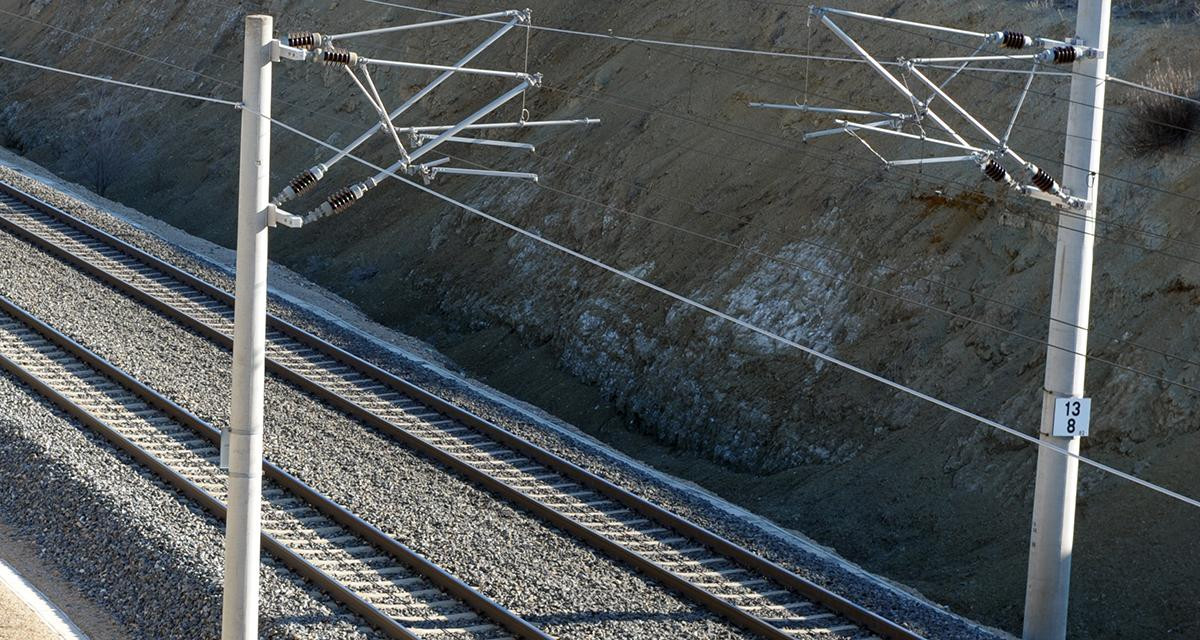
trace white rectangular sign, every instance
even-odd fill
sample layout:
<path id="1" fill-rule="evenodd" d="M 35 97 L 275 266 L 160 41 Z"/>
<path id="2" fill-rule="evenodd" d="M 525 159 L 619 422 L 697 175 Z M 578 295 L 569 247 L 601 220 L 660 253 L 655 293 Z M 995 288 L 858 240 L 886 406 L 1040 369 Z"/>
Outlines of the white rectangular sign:
<path id="1" fill-rule="evenodd" d="M 1055 402 L 1055 414 L 1052 435 L 1063 437 L 1080 437 L 1087 436 L 1089 432 L 1091 402 L 1091 398 L 1057 398 Z"/>

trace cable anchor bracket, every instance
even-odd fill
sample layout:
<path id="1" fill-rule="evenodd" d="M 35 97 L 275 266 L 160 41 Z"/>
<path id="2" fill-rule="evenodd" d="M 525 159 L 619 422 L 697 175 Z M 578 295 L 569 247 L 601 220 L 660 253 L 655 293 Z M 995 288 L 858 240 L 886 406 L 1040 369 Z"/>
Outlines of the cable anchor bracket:
<path id="1" fill-rule="evenodd" d="M 270 46 L 271 50 L 270 55 L 272 62 L 280 62 L 284 60 L 305 61 L 310 57 L 310 51 L 304 48 L 292 46 L 289 44 L 284 43 L 282 39 L 272 40 Z"/>
<path id="2" fill-rule="evenodd" d="M 274 204 L 268 204 L 266 211 L 268 218 L 268 225 L 273 228 L 280 224 L 290 228 L 302 228 L 304 221 L 302 217 L 288 212 L 280 208 Z"/>

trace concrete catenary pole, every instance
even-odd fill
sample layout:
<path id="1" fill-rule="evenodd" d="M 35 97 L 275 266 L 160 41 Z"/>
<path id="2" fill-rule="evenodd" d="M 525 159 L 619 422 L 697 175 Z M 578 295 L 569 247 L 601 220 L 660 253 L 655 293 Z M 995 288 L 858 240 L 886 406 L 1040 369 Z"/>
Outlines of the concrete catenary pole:
<path id="1" fill-rule="evenodd" d="M 1084 58 L 1075 65 L 1070 94 L 1063 186 L 1073 195 L 1087 200 L 1086 210 L 1060 213 L 1059 220 L 1040 439 L 1078 454 L 1080 438 L 1053 436 L 1056 397 L 1083 397 L 1089 320 L 1096 207 L 1100 161 L 1111 4 L 1111 0 L 1081 0 L 1078 5 L 1076 33 L 1081 45 L 1099 50 L 1100 56 Z M 1059 640 L 1066 636 L 1078 469 L 1078 461 L 1043 447 L 1039 449 L 1031 536 L 1023 635 L 1025 640 Z"/>
<path id="2" fill-rule="evenodd" d="M 243 83 L 243 110 L 241 116 L 240 160 L 232 392 L 228 445 L 229 462 L 222 634 L 222 640 L 253 640 L 258 638 L 258 595 L 259 583 L 265 351 L 265 323 L 267 284 L 270 122 L 263 117 L 271 115 L 272 68 L 270 45 L 274 21 L 267 15 L 246 16 Z"/>

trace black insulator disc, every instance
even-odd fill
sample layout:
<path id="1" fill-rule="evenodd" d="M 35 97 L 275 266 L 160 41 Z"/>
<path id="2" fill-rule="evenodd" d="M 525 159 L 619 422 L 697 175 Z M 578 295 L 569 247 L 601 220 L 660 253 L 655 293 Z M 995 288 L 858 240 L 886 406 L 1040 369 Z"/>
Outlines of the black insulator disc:
<path id="1" fill-rule="evenodd" d="M 328 201 L 334 213 L 342 211 L 355 201 L 357 197 L 351 189 L 343 189 L 331 196 Z"/>
<path id="2" fill-rule="evenodd" d="M 1050 192 L 1054 190 L 1056 186 L 1055 180 L 1047 173 L 1043 170 L 1039 168 L 1032 178 L 1032 183 L 1041 190 L 1045 192 Z"/>
<path id="3" fill-rule="evenodd" d="M 317 182 L 316 178 L 311 172 L 307 170 L 293 179 L 290 184 L 294 193 L 298 194 L 307 189 Z"/>
<path id="4" fill-rule="evenodd" d="M 984 172 L 988 177 L 997 182 L 1005 182 L 1007 178 L 1007 172 L 1003 166 L 1002 166 L 994 160 L 989 160 L 983 169 Z"/>
<path id="5" fill-rule="evenodd" d="M 291 33 L 288 37 L 288 45 L 292 47 L 307 49 L 313 48 L 317 45 L 314 35 L 311 33 Z"/>
<path id="6" fill-rule="evenodd" d="M 323 52 L 323 59 L 326 63 L 335 64 L 350 65 L 352 53 L 344 50 L 328 50 Z"/>
<path id="7" fill-rule="evenodd" d="M 1075 62 L 1078 56 L 1078 53 L 1075 47 L 1057 47 L 1052 50 L 1054 57 L 1054 63 L 1066 64 Z"/>
<path id="8" fill-rule="evenodd" d="M 1031 44 L 1031 40 L 1023 33 L 1011 31 L 1004 31 L 1002 39 L 1001 46 L 1006 48 L 1021 49 Z"/>

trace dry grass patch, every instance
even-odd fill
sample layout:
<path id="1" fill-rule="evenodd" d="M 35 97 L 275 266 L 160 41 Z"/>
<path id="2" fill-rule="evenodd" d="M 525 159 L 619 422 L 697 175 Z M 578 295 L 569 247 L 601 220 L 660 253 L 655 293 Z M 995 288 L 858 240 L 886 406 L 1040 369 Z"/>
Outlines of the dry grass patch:
<path id="1" fill-rule="evenodd" d="M 1140 154 L 1180 148 L 1186 145 L 1200 127 L 1200 95 L 1200 87 L 1194 73 L 1189 69 L 1183 69 L 1170 65 L 1157 65 L 1144 83 L 1165 92 L 1190 98 L 1186 100 L 1147 91 L 1139 91 L 1123 127 L 1123 142 L 1134 152 Z"/>

